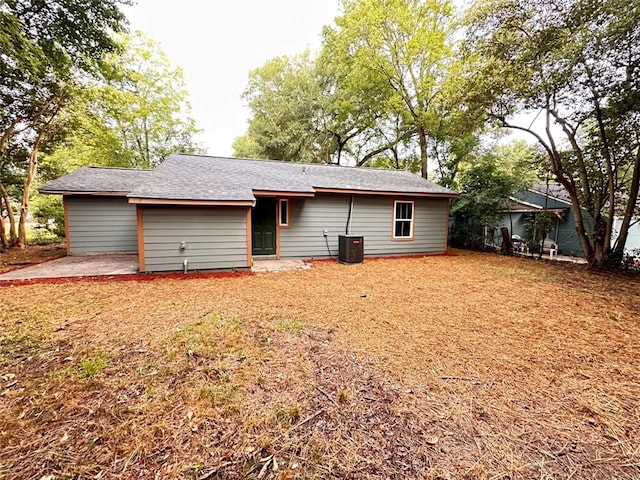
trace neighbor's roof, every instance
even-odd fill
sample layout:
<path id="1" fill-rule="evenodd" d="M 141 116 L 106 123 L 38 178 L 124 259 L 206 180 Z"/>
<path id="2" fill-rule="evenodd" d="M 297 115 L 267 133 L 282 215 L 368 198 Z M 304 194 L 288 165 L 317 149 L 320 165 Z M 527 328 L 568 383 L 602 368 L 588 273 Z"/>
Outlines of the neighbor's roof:
<path id="1" fill-rule="evenodd" d="M 255 201 L 254 192 L 275 192 L 313 196 L 317 191 L 328 190 L 412 195 L 455 196 L 455 192 L 405 171 L 347 167 L 262 160 L 255 160 L 176 154 L 169 157 L 153 171 L 142 171 L 137 180 L 127 184 L 130 198 L 145 199 L 203 201 Z M 109 172 L 104 169 L 81 169 L 72 174 L 50 183 L 41 188 L 42 193 L 59 193 L 50 191 L 54 185 L 58 191 L 71 191 L 75 185 L 84 188 L 88 185 L 96 191 L 101 191 L 98 187 L 101 182 L 111 185 L 118 182 L 108 178 Z M 123 170 L 111 170 L 118 173 Z"/>
<path id="2" fill-rule="evenodd" d="M 39 188 L 40 193 L 57 194 L 64 193 L 87 194 L 120 195 L 124 196 L 130 192 L 135 186 L 141 184 L 147 177 L 152 172 L 148 170 L 104 167 L 96 167 L 86 166 L 60 178 L 52 181 Z"/>
<path id="3" fill-rule="evenodd" d="M 548 187 L 546 182 L 541 183 L 536 183 L 529 188 L 536 193 L 548 196 L 557 200 L 567 203 L 571 204 L 571 199 L 568 193 L 563 185 L 559 183 L 553 182 L 549 182 Z"/>
<path id="4" fill-rule="evenodd" d="M 506 203 L 508 208 L 504 212 L 515 213 L 542 213 L 547 212 L 552 213 L 562 220 L 564 220 L 564 214 L 568 208 L 546 208 L 540 205 L 535 204 L 519 200 L 510 196 Z"/>

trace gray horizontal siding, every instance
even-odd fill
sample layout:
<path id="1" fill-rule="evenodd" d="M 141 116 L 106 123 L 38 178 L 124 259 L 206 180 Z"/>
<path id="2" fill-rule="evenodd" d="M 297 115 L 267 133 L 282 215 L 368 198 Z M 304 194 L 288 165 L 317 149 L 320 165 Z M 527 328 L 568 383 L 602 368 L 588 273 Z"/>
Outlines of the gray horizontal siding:
<path id="1" fill-rule="evenodd" d="M 182 271 L 183 261 L 187 258 L 189 270 L 204 270 L 227 269 L 248 267 L 247 260 L 246 227 L 246 210 L 242 208 L 202 207 L 146 207 L 142 208 L 145 260 L 145 271 L 155 272 L 164 271 Z M 187 249 L 181 250 L 180 245 L 183 241 L 187 243 Z"/>
<path id="2" fill-rule="evenodd" d="M 364 236 L 365 256 L 402 255 L 432 253 L 443 253 L 446 249 L 446 240 L 448 224 L 447 211 L 448 199 L 415 199 L 414 230 L 414 239 L 410 241 L 391 241 L 392 229 L 393 199 L 388 197 L 356 196 L 351 221 L 351 234 Z M 338 256 L 338 236 L 345 233 L 346 226 L 351 199 L 351 195 L 327 195 L 319 194 L 314 198 L 290 200 L 290 228 L 280 230 L 280 258 L 323 258 L 328 256 L 327 240 L 332 256 Z M 322 234 L 325 228 L 329 233 L 327 239 Z"/>
<path id="3" fill-rule="evenodd" d="M 448 199 L 415 199 L 414 206 L 414 239 L 407 241 L 392 241 L 393 215 L 394 200 L 389 198 L 367 197 L 356 197 L 351 230 L 353 234 L 365 236 L 365 255 L 375 256 L 394 255 L 404 255 L 428 253 L 443 253 L 446 249 L 446 245 L 448 222 Z"/>
<path id="4" fill-rule="evenodd" d="M 129 204 L 126 198 L 118 197 L 94 197 L 88 196 L 76 197 L 70 196 L 65 198 L 67 210 L 67 225 L 69 236 L 68 240 L 71 254 L 113 253 L 118 252 L 137 252 L 137 233 L 136 210 L 134 205 Z"/>
<path id="5" fill-rule="evenodd" d="M 318 195 L 316 197 L 304 199 L 291 199 L 289 209 L 289 222 L 290 228 L 280 228 L 280 257 L 285 259 L 290 258 L 322 258 L 330 256 L 327 245 L 328 241 L 332 256 L 336 256 L 338 248 L 338 234 L 344 234 L 347 220 L 350 196 L 338 195 Z M 323 234 L 325 228 L 329 232 L 326 240 Z"/>

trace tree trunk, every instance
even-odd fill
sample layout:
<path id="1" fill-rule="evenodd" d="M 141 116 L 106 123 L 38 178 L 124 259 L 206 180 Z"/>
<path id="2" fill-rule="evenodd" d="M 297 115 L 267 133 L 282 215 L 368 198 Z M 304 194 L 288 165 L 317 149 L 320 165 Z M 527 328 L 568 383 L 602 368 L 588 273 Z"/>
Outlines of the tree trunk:
<path id="1" fill-rule="evenodd" d="M 1 215 L 2 209 L 2 205 L 3 201 L 1 196 L 0 198 L 0 243 L 2 250 L 3 251 L 9 247 L 9 244 L 6 233 L 6 223 L 5 218 Z"/>
<path id="2" fill-rule="evenodd" d="M 9 246 L 12 247 L 18 245 L 18 237 L 17 233 L 15 217 L 11 208 L 11 204 L 10 199 L 7 192 L 1 182 L 0 184 L 0 195 L 4 201 L 5 207 L 7 211 L 7 217 L 9 221 Z"/>
<path id="3" fill-rule="evenodd" d="M 594 234 L 593 247 L 594 253 L 592 261 L 589 262 L 591 267 L 600 268 L 604 266 L 605 260 L 605 256 L 607 252 L 606 245 L 607 244 L 606 237 L 606 226 L 607 220 L 599 216 L 597 220 L 594 223 L 594 228 L 595 236 Z"/>
<path id="4" fill-rule="evenodd" d="M 29 158 L 25 181 L 24 181 L 21 207 L 18 228 L 18 245 L 21 249 L 26 247 L 26 223 L 28 214 L 30 193 L 33 182 L 37 173 L 37 158 L 40 144 L 44 135 L 44 131 L 40 131 L 37 135 L 32 148 Z"/>
<path id="5" fill-rule="evenodd" d="M 421 174 L 423 178 L 428 179 L 428 165 L 427 142 L 426 133 L 424 127 L 420 126 L 417 129 L 419 141 L 420 150 L 421 168 Z"/>
<path id="6" fill-rule="evenodd" d="M 614 252 L 618 258 L 622 259 L 628 236 L 628 232 L 632 221 L 637 202 L 640 186 L 640 148 L 636 155 L 629 194 L 629 198 L 625 210 L 622 223 L 615 247 Z"/>
<path id="7" fill-rule="evenodd" d="M 594 266 L 595 258 L 595 250 L 590 241 L 587 232 L 585 231 L 583 214 L 580 202 L 578 198 L 576 189 L 574 184 L 573 184 L 563 176 L 558 176 L 556 171 L 552 172 L 557 175 L 561 184 L 565 187 L 570 197 L 571 203 L 574 213 L 574 221 L 576 233 L 583 249 L 584 254 L 590 266 Z"/>

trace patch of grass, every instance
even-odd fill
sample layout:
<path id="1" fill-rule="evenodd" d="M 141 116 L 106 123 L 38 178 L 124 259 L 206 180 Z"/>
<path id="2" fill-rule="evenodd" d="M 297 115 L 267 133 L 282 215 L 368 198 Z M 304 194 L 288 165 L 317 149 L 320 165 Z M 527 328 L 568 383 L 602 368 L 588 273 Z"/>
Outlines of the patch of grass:
<path id="1" fill-rule="evenodd" d="M 220 407 L 229 405 L 233 403 L 236 395 L 236 389 L 233 385 L 227 384 L 220 385 L 214 385 L 201 388 L 197 397 L 201 400 L 205 400 L 215 407 Z"/>
<path id="2" fill-rule="evenodd" d="M 222 383 L 227 383 L 231 382 L 231 372 L 223 369 L 216 369 L 215 372 Z"/>
<path id="3" fill-rule="evenodd" d="M 6 363 L 12 358 L 14 358 L 19 355 L 28 355 L 35 352 L 42 342 L 41 339 L 33 335 L 33 334 L 22 331 L 16 332 L 6 332 L 0 335 L 0 366 Z"/>
<path id="4" fill-rule="evenodd" d="M 185 355 L 192 358 L 202 357 L 209 358 L 216 358 L 222 354 L 235 353 L 241 354 L 245 343 L 243 325 L 239 318 L 234 316 L 207 315 L 198 319 L 185 328 L 179 330 L 166 340 L 166 353 L 168 357 L 173 359 Z"/>
<path id="5" fill-rule="evenodd" d="M 337 393 L 337 399 L 339 403 L 346 403 L 349 401 L 350 397 L 349 392 L 344 388 L 340 388 Z"/>
<path id="6" fill-rule="evenodd" d="M 276 322 L 273 328 L 276 331 L 284 331 L 299 330 L 304 328 L 305 326 L 301 321 L 295 318 L 284 318 L 286 319 L 281 319 Z"/>
<path id="7" fill-rule="evenodd" d="M 81 360 L 78 366 L 81 374 L 86 377 L 92 377 L 96 375 L 104 369 L 108 364 L 108 359 L 103 356 L 95 356 L 97 357 L 88 358 Z"/>
<path id="8" fill-rule="evenodd" d="M 286 407 L 278 406 L 274 413 L 274 418 L 277 423 L 284 423 L 293 424 L 297 422 L 300 418 L 301 414 L 301 410 L 299 405 L 293 405 Z"/>

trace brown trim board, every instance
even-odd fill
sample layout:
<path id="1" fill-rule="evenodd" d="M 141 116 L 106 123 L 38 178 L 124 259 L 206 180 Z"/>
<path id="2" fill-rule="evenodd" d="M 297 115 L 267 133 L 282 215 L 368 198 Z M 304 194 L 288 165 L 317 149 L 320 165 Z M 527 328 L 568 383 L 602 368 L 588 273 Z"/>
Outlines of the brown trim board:
<path id="1" fill-rule="evenodd" d="M 448 243 L 449 227 L 450 209 L 451 205 L 451 201 L 450 198 L 447 202 L 446 210 L 445 225 L 445 235 L 444 248 L 444 252 L 446 253 L 448 249 Z"/>
<path id="2" fill-rule="evenodd" d="M 252 201 L 238 201 L 194 200 L 157 199 L 135 198 L 129 198 L 129 203 L 133 204 L 150 205 L 184 205 L 207 206 L 245 206 L 251 207 L 255 203 Z"/>
<path id="3" fill-rule="evenodd" d="M 68 210 L 67 200 L 64 195 L 62 199 L 63 207 L 64 223 L 64 227 L 66 243 L 66 247 L 67 255 L 71 255 L 71 244 L 69 223 Z"/>
<path id="4" fill-rule="evenodd" d="M 138 248 L 138 262 L 139 268 L 137 269 L 141 272 L 145 271 L 146 267 L 145 257 L 144 242 L 143 214 L 142 206 L 136 205 L 137 234 Z"/>
<path id="5" fill-rule="evenodd" d="M 316 193 L 312 192 L 292 192 L 280 191 L 258 190 L 252 190 L 252 193 L 256 196 L 269 196 L 274 197 L 272 196 L 281 197 L 314 197 Z"/>
<path id="6" fill-rule="evenodd" d="M 335 193 L 352 194 L 375 195 L 398 197 L 425 197 L 448 198 L 456 198 L 458 194 L 429 193 L 419 192 L 403 192 L 383 191 L 361 190 L 343 189 L 321 188 L 315 188 L 317 193 Z"/>
<path id="7" fill-rule="evenodd" d="M 252 210 L 250 206 L 246 212 L 246 236 L 247 258 L 247 263 L 248 267 L 252 267 L 253 263 L 252 246 L 252 227 L 251 214 Z"/>

